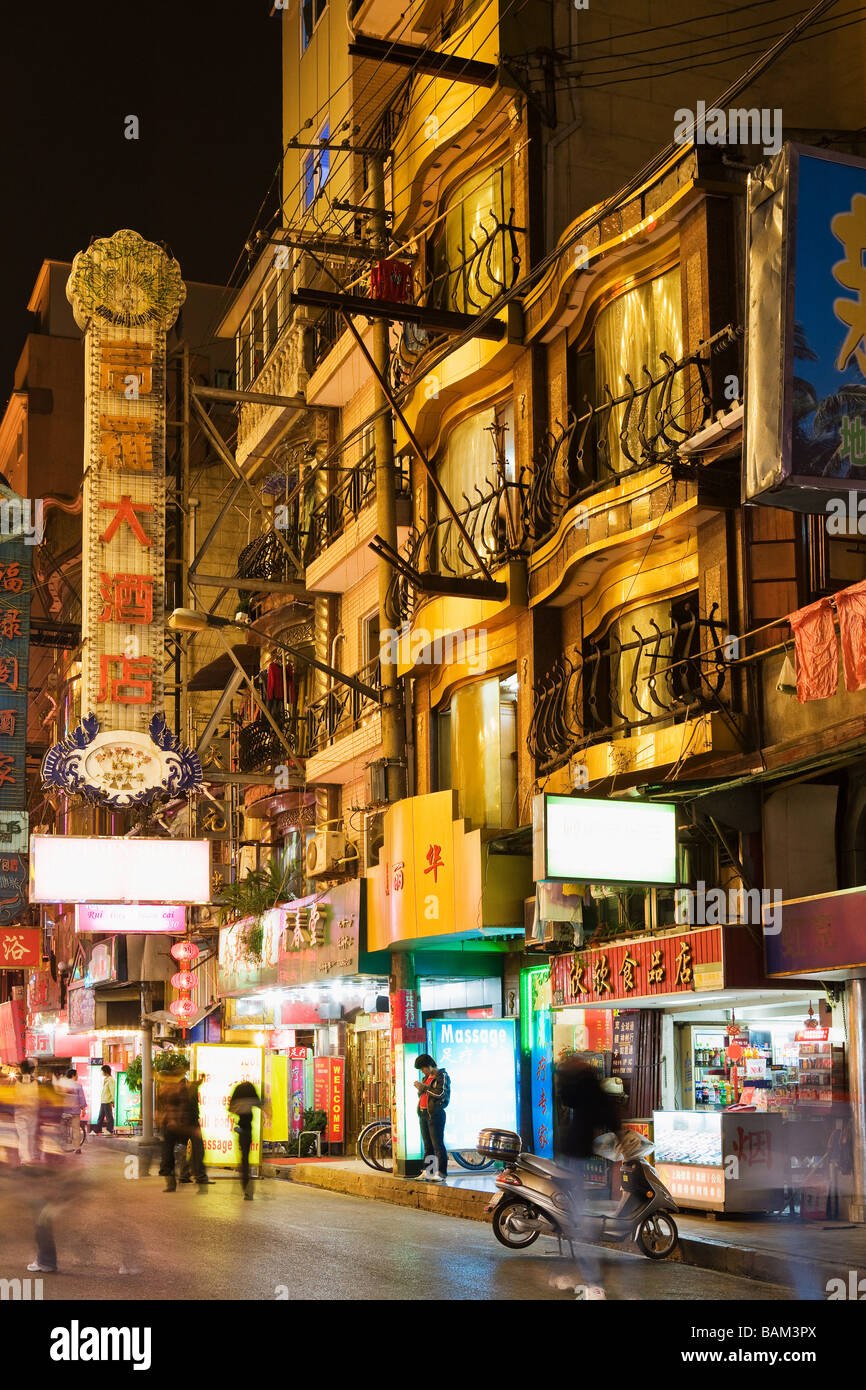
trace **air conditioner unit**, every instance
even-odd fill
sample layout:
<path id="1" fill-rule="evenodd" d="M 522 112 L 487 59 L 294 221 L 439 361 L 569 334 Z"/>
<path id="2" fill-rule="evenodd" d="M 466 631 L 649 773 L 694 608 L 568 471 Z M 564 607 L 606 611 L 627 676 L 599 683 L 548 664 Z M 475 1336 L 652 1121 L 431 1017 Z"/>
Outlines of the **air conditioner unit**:
<path id="1" fill-rule="evenodd" d="M 343 831 L 324 829 L 318 831 L 308 840 L 306 848 L 306 872 L 309 877 L 317 877 L 341 872 L 343 868 L 339 861 L 346 857 L 346 838 Z"/>
<path id="2" fill-rule="evenodd" d="M 525 945 L 527 949 L 542 950 L 546 952 L 558 952 L 573 951 L 579 943 L 575 940 L 575 929 L 570 922 L 537 919 L 536 925 L 537 935 L 527 933 L 525 937 Z"/>

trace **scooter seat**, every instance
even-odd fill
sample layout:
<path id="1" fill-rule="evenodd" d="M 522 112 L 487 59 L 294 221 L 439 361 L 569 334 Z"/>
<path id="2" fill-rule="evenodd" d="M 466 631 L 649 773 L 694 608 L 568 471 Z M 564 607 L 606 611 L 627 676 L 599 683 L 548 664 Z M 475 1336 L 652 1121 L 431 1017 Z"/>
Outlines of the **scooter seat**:
<path id="1" fill-rule="evenodd" d="M 519 1165 L 523 1166 L 539 1175 L 556 1179 L 565 1182 L 571 1182 L 575 1179 L 573 1173 L 552 1161 L 536 1155 L 522 1152 L 519 1157 Z"/>

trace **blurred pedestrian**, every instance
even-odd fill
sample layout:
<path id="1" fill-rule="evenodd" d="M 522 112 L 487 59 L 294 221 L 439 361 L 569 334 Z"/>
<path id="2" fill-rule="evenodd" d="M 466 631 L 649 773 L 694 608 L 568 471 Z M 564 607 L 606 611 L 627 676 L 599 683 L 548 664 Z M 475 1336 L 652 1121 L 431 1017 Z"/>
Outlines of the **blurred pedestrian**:
<path id="1" fill-rule="evenodd" d="M 607 1089 L 594 1070 L 577 1057 L 571 1057 L 558 1070 L 559 1098 L 572 1112 L 571 1120 L 564 1134 L 562 1143 L 563 1165 L 571 1170 L 574 1176 L 570 1194 L 572 1235 L 583 1247 L 573 1273 L 557 1277 L 553 1282 L 560 1288 L 573 1287 L 580 1298 L 600 1300 L 606 1297 L 600 1278 L 600 1262 L 593 1243 L 599 1232 L 592 1219 L 587 1183 L 588 1161 L 593 1157 L 595 1140 L 600 1134 L 611 1132 L 618 1135 L 622 1125 L 622 1112 L 612 1092 L 622 1094 L 622 1084 Z"/>
<path id="2" fill-rule="evenodd" d="M 253 1111 L 257 1108 L 262 1111 L 262 1102 L 254 1085 L 248 1081 L 242 1081 L 234 1089 L 228 1104 L 228 1110 L 237 1117 L 236 1129 L 241 1156 L 241 1184 L 245 1200 L 252 1200 L 253 1194 L 250 1184 L 250 1153 L 252 1142 Z"/>
<path id="3" fill-rule="evenodd" d="M 86 1105 L 86 1099 L 75 1070 L 71 1068 L 58 1076 L 55 1081 L 56 1088 L 64 1098 L 64 1121 L 76 1153 L 80 1153 L 86 1133 L 81 1117 Z"/>
<path id="4" fill-rule="evenodd" d="M 190 1101 L 184 1073 L 180 1071 L 167 1073 L 165 1082 L 159 1089 L 159 1106 L 163 1143 L 159 1175 L 166 1178 L 165 1192 L 175 1192 L 177 1187 L 175 1149 L 182 1145 L 184 1150 L 189 1139 Z"/>
<path id="5" fill-rule="evenodd" d="M 38 1160 L 39 1095 L 33 1063 L 26 1059 L 20 1063 L 14 1099 L 15 1121 L 18 1143 L 19 1165 L 34 1165 Z"/>
<path id="6" fill-rule="evenodd" d="M 91 1127 L 91 1132 L 95 1134 L 102 1134 L 103 1123 L 107 1126 L 109 1135 L 114 1134 L 114 1083 L 110 1066 L 104 1064 L 101 1069 L 103 1078 L 100 1097 L 100 1108 L 96 1125 Z"/>
<path id="7" fill-rule="evenodd" d="M 182 1124 L 188 1134 L 188 1141 L 185 1149 L 180 1180 L 181 1184 L 189 1184 L 194 1180 L 200 1189 L 210 1185 L 204 1166 L 204 1145 L 201 1131 L 200 1110 L 200 1090 L 205 1077 L 199 1077 L 192 1080 L 187 1078 L 185 1082 L 185 1095 L 182 1101 Z"/>
<path id="8" fill-rule="evenodd" d="M 425 1159 L 425 1171 L 422 1176 L 432 1181 L 445 1181 L 447 1176 L 448 1156 L 444 1140 L 447 1107 L 450 1100 L 450 1079 L 446 1071 L 438 1067 L 433 1057 L 428 1054 L 419 1054 L 414 1064 L 421 1074 L 414 1084 L 419 1095 L 418 1114 Z M 430 1171 L 433 1166 L 437 1168 L 436 1172 Z M 435 1164 L 427 1161 L 435 1159 Z"/>

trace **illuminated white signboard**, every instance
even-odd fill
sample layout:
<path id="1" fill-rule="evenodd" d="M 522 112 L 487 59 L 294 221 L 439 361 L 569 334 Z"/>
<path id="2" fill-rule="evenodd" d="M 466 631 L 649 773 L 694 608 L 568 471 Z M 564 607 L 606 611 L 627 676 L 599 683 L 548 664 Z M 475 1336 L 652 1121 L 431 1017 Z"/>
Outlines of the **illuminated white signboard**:
<path id="1" fill-rule="evenodd" d="M 537 880 L 550 879 L 595 884 L 630 883 L 652 885 L 673 885 L 677 884 L 676 808 L 673 804 L 546 795 L 533 798 L 533 873 Z"/>
<path id="2" fill-rule="evenodd" d="M 119 933 L 162 933 L 182 936 L 186 930 L 186 912 L 183 906 L 168 906 L 148 904 L 94 904 L 75 904 L 75 928 L 77 932 L 98 934 Z"/>
<path id="3" fill-rule="evenodd" d="M 210 842 L 206 840 L 173 840 L 54 836 L 31 836 L 30 869 L 30 902 L 71 903 L 139 903 L 202 904 L 210 901 Z"/>

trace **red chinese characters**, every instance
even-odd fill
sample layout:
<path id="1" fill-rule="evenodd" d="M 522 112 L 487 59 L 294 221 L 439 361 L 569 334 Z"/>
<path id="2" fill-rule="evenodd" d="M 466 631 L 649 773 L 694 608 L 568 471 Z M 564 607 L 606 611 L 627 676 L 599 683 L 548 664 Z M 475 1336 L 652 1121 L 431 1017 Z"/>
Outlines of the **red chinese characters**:
<path id="1" fill-rule="evenodd" d="M 100 595 L 103 605 L 98 622 L 126 622 L 137 625 L 149 625 L 153 618 L 153 580 L 151 576 L 133 573 L 114 573 L 100 572 Z"/>
<path id="2" fill-rule="evenodd" d="M 146 704 L 151 702 L 153 694 L 153 662 L 151 658 L 128 658 L 121 654 L 104 654 L 100 655 L 100 681 L 97 699 L 110 701 L 121 704 Z M 111 669 L 117 665 L 121 667 L 120 676 L 114 676 Z"/>
<path id="3" fill-rule="evenodd" d="M 433 873 L 434 883 L 438 883 L 438 871 L 440 867 L 444 867 L 444 863 L 441 846 L 437 844 L 431 844 L 426 855 L 427 866 L 424 870 L 425 875 L 432 872 Z"/>
<path id="4" fill-rule="evenodd" d="M 154 542 L 145 534 L 137 515 L 138 511 L 145 514 L 153 513 L 154 505 L 147 503 L 133 503 L 130 495 L 123 494 L 118 502 L 103 501 L 99 503 L 100 508 L 114 511 L 115 515 L 98 539 L 105 544 L 109 543 L 123 523 L 127 523 L 140 544 L 148 549 Z"/>

